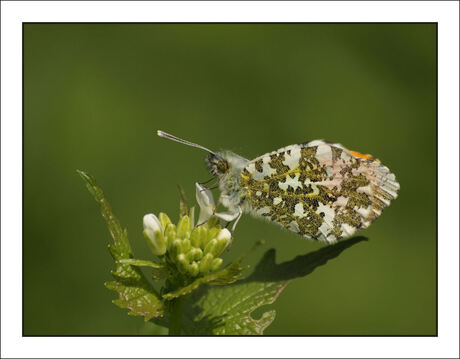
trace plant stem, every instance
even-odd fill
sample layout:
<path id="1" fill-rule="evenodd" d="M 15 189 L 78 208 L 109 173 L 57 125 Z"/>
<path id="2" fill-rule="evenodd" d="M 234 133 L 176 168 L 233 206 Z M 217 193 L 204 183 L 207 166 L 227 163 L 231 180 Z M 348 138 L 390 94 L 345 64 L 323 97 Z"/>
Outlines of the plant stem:
<path id="1" fill-rule="evenodd" d="M 187 296 L 181 296 L 173 300 L 170 318 L 169 336 L 170 335 L 181 335 L 182 320 L 183 308 L 185 302 L 187 298 Z"/>

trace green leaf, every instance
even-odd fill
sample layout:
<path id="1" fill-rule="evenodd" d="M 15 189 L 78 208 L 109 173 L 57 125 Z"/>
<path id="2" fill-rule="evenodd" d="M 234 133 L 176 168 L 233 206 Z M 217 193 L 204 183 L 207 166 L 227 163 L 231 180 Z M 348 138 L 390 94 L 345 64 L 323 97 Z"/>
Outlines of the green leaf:
<path id="1" fill-rule="evenodd" d="M 111 272 L 116 281 L 105 283 L 107 288 L 118 292 L 119 298 L 113 301 L 117 306 L 131 310 L 128 314 L 133 315 L 143 316 L 146 321 L 156 317 L 162 316 L 164 312 L 164 305 L 159 294 L 155 290 L 147 280 L 139 268 L 128 260 L 132 260 L 133 254 L 128 238 L 127 231 L 122 229 L 120 223 L 113 213 L 109 204 L 104 197 L 103 192 L 97 185 L 94 179 L 85 172 L 77 170 L 78 174 L 83 178 L 89 191 L 100 206 L 102 215 L 105 220 L 110 233 L 113 239 L 114 243 L 108 246 L 117 267 Z M 128 262 L 123 263 L 126 259 Z"/>
<path id="2" fill-rule="evenodd" d="M 121 259 L 117 261 L 117 263 L 124 264 L 128 264 L 136 266 L 144 266 L 151 267 L 157 269 L 161 269 L 165 268 L 165 267 L 153 262 L 148 260 L 130 259 Z"/>
<path id="3" fill-rule="evenodd" d="M 251 275 L 245 279 L 226 286 L 202 286 L 197 291 L 193 292 L 185 310 L 185 317 L 183 321 L 183 330 L 185 334 L 200 335 L 261 335 L 264 331 L 273 321 L 275 317 L 275 310 L 269 310 L 264 312 L 259 319 L 252 318 L 251 314 L 256 309 L 273 303 L 291 280 L 308 275 L 319 266 L 324 265 L 327 261 L 336 257 L 343 251 L 353 245 L 367 239 L 363 237 L 355 237 L 330 246 L 324 247 L 314 252 L 299 256 L 290 261 L 279 264 L 275 264 L 275 250 L 273 249 L 267 251 Z"/>
<path id="4" fill-rule="evenodd" d="M 152 272 L 153 278 L 154 280 L 165 279 L 168 275 L 168 269 L 164 266 L 158 264 L 154 262 L 146 260 L 132 259 L 121 259 L 117 261 L 117 263 L 122 264 L 126 264 L 134 266 L 143 267 L 149 267 L 153 269 L 153 274 Z"/>

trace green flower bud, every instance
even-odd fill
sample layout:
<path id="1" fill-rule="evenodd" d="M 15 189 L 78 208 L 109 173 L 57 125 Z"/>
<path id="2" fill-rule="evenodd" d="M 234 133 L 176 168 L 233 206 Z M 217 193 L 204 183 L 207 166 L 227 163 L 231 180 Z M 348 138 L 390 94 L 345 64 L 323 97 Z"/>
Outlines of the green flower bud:
<path id="1" fill-rule="evenodd" d="M 216 226 L 218 227 L 213 227 L 208 230 L 208 231 L 207 238 L 208 236 L 208 241 L 213 239 L 217 237 L 221 230 L 220 226 Z"/>
<path id="2" fill-rule="evenodd" d="M 170 250 L 171 258 L 175 258 L 176 257 L 182 253 L 182 242 L 180 239 L 176 239 L 172 242 Z"/>
<path id="3" fill-rule="evenodd" d="M 207 224 L 209 228 L 216 227 L 220 227 L 219 220 L 219 218 L 215 216 L 212 216 L 207 223 Z"/>
<path id="4" fill-rule="evenodd" d="M 154 255 L 160 256 L 165 254 L 166 250 L 167 243 L 163 235 L 163 232 L 161 224 L 157 217 L 153 214 L 148 214 L 143 217 L 143 228 L 144 226 L 143 234 L 146 239 L 149 246 L 151 250 Z"/>
<path id="5" fill-rule="evenodd" d="M 202 250 L 198 248 L 192 248 L 185 254 L 188 261 L 190 262 L 194 261 L 199 260 L 202 258 L 203 254 Z"/>
<path id="6" fill-rule="evenodd" d="M 172 223 L 170 219 L 166 214 L 161 212 L 158 217 L 163 229 L 165 230 L 167 226 L 167 225 Z"/>
<path id="7" fill-rule="evenodd" d="M 200 227 L 195 227 L 191 233 L 190 238 L 191 243 L 193 247 L 199 248 L 200 247 L 201 239 L 201 233 L 203 229 L 201 225 Z"/>
<path id="8" fill-rule="evenodd" d="M 186 273 L 189 266 L 189 265 L 186 259 L 185 254 L 181 253 L 176 257 L 177 261 L 177 266 L 178 270 L 182 273 Z"/>
<path id="9" fill-rule="evenodd" d="M 217 243 L 212 254 L 216 257 L 220 256 L 225 249 L 230 245 L 232 236 L 231 235 L 230 231 L 226 229 L 222 229 L 217 237 Z"/>
<path id="10" fill-rule="evenodd" d="M 178 223 L 177 228 L 176 236 L 181 239 L 188 238 L 190 235 L 190 220 L 188 216 L 185 216 L 181 217 Z"/>
<path id="11" fill-rule="evenodd" d="M 194 248 L 194 258 L 192 258 L 196 261 L 198 261 L 202 259 L 203 255 L 203 251 L 199 248 Z"/>
<path id="12" fill-rule="evenodd" d="M 194 227 L 195 215 L 194 216 L 195 210 L 193 206 L 192 209 L 191 207 L 189 211 L 190 225 L 190 232 L 192 231 Z"/>
<path id="13" fill-rule="evenodd" d="M 192 248 L 191 250 L 186 253 L 185 254 L 186 258 L 189 263 L 193 261 L 194 259 L 194 253 L 193 249 L 195 248 Z"/>
<path id="14" fill-rule="evenodd" d="M 218 237 L 217 236 L 220 231 L 220 228 L 216 227 L 211 227 L 213 228 L 209 228 L 205 231 L 207 232 L 203 234 L 202 240 L 200 245 L 203 250 L 211 239 Z"/>
<path id="15" fill-rule="evenodd" d="M 182 242 L 182 252 L 186 254 L 186 253 L 190 251 L 191 247 L 192 249 L 191 243 L 189 239 L 184 239 Z"/>
<path id="16" fill-rule="evenodd" d="M 209 253 L 215 255 L 214 250 L 217 244 L 217 240 L 216 239 L 212 239 L 212 240 L 208 242 L 208 243 L 204 249 L 204 253 L 205 255 Z"/>
<path id="17" fill-rule="evenodd" d="M 190 275 L 190 276 L 194 277 L 198 276 L 199 272 L 199 267 L 198 263 L 194 261 L 188 267 L 188 271 Z"/>
<path id="18" fill-rule="evenodd" d="M 171 223 L 167 225 L 165 229 L 165 236 L 167 243 L 167 248 L 170 249 L 173 241 L 176 239 L 176 226 L 173 224 Z"/>
<path id="19" fill-rule="evenodd" d="M 199 264 L 199 269 L 200 273 L 205 274 L 207 274 L 211 268 L 212 262 L 214 258 L 212 254 L 211 253 L 207 253 L 202 259 Z"/>
<path id="20" fill-rule="evenodd" d="M 222 265 L 223 261 L 221 258 L 214 258 L 211 265 L 211 271 L 215 271 Z"/>

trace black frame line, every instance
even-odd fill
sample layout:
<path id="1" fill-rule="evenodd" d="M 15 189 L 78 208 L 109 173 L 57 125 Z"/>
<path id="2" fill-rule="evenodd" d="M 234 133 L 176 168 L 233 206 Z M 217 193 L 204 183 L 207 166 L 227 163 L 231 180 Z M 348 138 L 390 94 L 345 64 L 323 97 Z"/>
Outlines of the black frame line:
<path id="1" fill-rule="evenodd" d="M 142 2 L 153 2 L 153 3 L 161 1 L 164 2 L 176 2 L 180 1 L 193 2 L 201 1 L 199 2 L 219 2 L 223 1 L 228 2 L 246 2 L 249 0 L 136 0 Z M 363 2 L 373 2 L 377 1 L 382 2 L 401 2 L 401 0 L 319 0 L 322 2 L 348 2 L 352 1 Z M 257 2 L 283 2 L 283 0 L 250 0 Z M 405 1 L 417 3 L 418 2 L 432 2 L 436 0 L 405 0 Z M 98 1 L 117 2 L 129 2 L 129 0 L 100 0 Z M 5 2 L 14 2 L 29 1 L 31 0 L 2 0 Z M 95 0 L 73 0 L 73 2 L 91 2 Z M 294 2 L 308 2 L 314 0 L 288 0 Z M 62 0 L 45 0 L 51 2 L 62 2 Z M 443 0 L 441 1 L 454 2 L 458 2 L 458 0 Z"/>

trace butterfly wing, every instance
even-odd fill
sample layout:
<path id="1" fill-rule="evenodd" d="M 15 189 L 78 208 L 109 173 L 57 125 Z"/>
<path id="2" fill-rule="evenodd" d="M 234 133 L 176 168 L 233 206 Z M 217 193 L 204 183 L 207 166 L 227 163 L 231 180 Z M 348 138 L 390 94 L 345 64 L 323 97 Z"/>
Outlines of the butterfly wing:
<path id="1" fill-rule="evenodd" d="M 288 146 L 259 157 L 247 163 L 240 176 L 240 183 L 246 193 L 244 209 L 257 216 L 263 217 L 307 238 L 333 243 L 342 238 L 351 236 L 358 230 L 368 227 L 382 212 L 398 194 L 399 186 L 394 174 L 377 160 L 371 156 L 348 150 L 339 144 L 332 144 L 317 140 L 305 144 Z"/>

